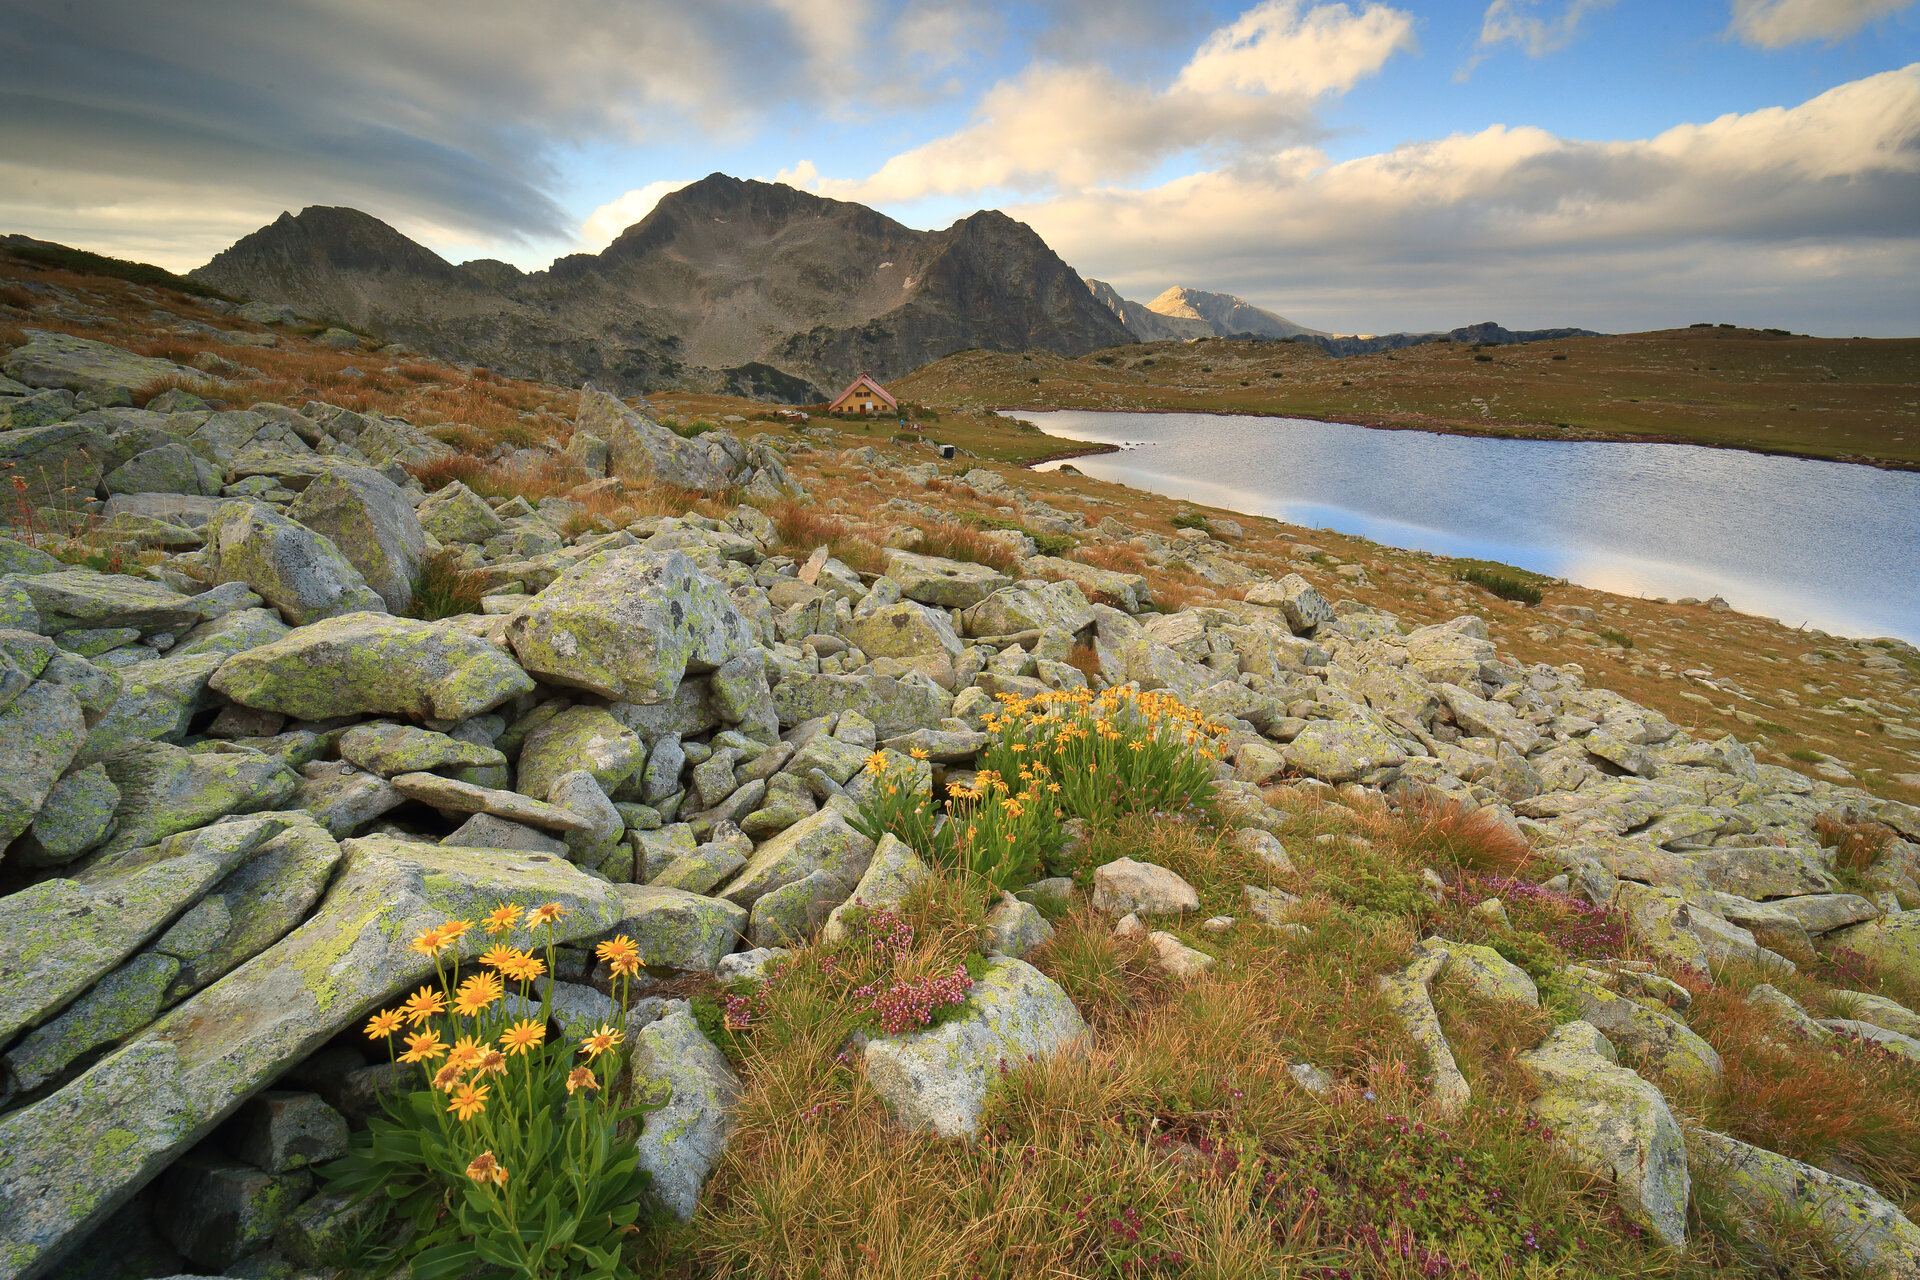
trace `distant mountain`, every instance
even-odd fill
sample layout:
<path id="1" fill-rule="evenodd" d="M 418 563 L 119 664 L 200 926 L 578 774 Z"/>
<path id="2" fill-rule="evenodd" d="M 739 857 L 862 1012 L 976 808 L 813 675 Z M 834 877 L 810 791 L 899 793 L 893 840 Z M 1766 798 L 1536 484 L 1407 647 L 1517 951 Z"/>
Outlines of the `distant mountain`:
<path id="1" fill-rule="evenodd" d="M 1363 337 L 1355 336 L 1314 335 L 1293 337 L 1291 341 L 1312 343 L 1332 356 L 1347 356 L 1393 350 L 1435 341 L 1445 341 L 1487 345 L 1507 345 L 1581 337 L 1606 336 L 1598 332 L 1577 328 L 1559 328 L 1525 331 L 1509 331 L 1491 320 L 1443 332 L 1399 333 Z"/>
<path id="2" fill-rule="evenodd" d="M 865 368 L 884 380 L 967 347 L 1077 355 L 1131 340 L 1123 325 L 1031 228 L 996 211 L 977 212 L 942 231 L 919 232 L 858 204 L 822 198 L 787 186 L 713 175 L 663 198 L 651 213 L 598 255 L 572 254 L 533 274 L 491 259 L 454 266 L 371 216 L 349 209 L 310 207 L 247 236 L 190 276 L 229 293 L 283 303 L 449 358 L 555 381 L 592 380 L 625 393 L 678 385 L 801 402 L 816 399 Z"/>
<path id="3" fill-rule="evenodd" d="M 1089 279 L 1087 283 L 1095 298 L 1120 318 L 1131 334 L 1139 341 L 1184 340 L 1205 337 L 1241 337 L 1284 338 L 1299 334 L 1321 334 L 1231 295 L 1173 286 L 1146 305 L 1122 298 L 1109 283 Z"/>

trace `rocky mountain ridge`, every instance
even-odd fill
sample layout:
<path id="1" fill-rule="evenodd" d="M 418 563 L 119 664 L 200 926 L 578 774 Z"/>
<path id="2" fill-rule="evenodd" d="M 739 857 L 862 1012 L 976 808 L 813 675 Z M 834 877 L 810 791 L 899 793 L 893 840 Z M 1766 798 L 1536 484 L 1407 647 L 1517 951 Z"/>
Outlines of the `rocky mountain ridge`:
<path id="1" fill-rule="evenodd" d="M 1147 304 L 1125 299 L 1108 283 L 1090 279 L 1086 283 L 1095 297 L 1117 315 L 1138 341 L 1186 340 L 1203 337 L 1240 337 L 1285 338 L 1297 335 L 1324 335 L 1231 295 L 1172 285 Z"/>
<path id="2" fill-rule="evenodd" d="M 489 259 L 454 266 L 376 219 L 351 209 L 309 208 L 247 236 L 190 275 L 222 290 L 325 317 L 441 356 L 553 382 L 592 380 L 624 393 L 676 384 L 798 402 L 819 399 L 863 368 L 887 379 L 966 346 L 1078 354 L 1126 340 L 1125 330 L 1032 230 L 995 211 L 978 212 L 940 232 L 918 232 L 860 205 L 822 198 L 786 186 L 713 175 L 669 195 L 603 252 L 559 258 L 547 271 L 528 273 Z"/>

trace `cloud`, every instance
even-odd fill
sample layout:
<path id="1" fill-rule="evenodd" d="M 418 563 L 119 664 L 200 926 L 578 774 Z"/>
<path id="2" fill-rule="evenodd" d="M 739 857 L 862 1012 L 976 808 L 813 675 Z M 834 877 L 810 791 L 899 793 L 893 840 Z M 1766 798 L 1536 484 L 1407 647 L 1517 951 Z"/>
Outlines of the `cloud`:
<path id="1" fill-rule="evenodd" d="M 1455 74 L 1456 83 L 1468 80 L 1474 69 L 1502 44 L 1522 45 L 1530 57 L 1542 57 L 1566 47 L 1577 37 L 1580 24 L 1588 13 L 1611 5 L 1614 0 L 1570 0 L 1556 18 L 1542 18 L 1534 13 L 1541 0 L 1492 0 L 1483 16 L 1482 28 L 1473 53 Z"/>
<path id="2" fill-rule="evenodd" d="M 559 158 L 573 149 L 743 137 L 787 101 L 833 104 L 862 86 L 830 67 L 879 20 L 865 0 L 549 0 L 468 0 L 453 19 L 443 7 L 367 0 L 208 0 L 160 7 L 143 0 L 75 0 L 59 6 L 0 0 L 0 60 L 9 70 L 0 87 L 0 162 L 17 178 L 0 190 L 0 214 L 7 226 L 117 254 L 166 243 L 166 265 L 187 268 L 287 209 L 314 203 L 355 205 L 437 245 L 566 245 L 577 225 L 553 197 Z"/>
<path id="3" fill-rule="evenodd" d="M 818 192 L 821 181 L 817 167 L 811 160 L 802 159 L 790 169 L 779 169 L 771 181 L 788 185 L 800 190 Z"/>
<path id="4" fill-rule="evenodd" d="M 1908 333 L 1920 326 L 1920 312 L 1907 285 L 1920 265 L 1911 212 L 1920 206 L 1920 63 L 1837 87 L 1796 107 L 1766 109 L 1673 128 L 1649 139 L 1619 142 L 1570 141 L 1540 129 L 1496 126 L 1338 163 L 1305 145 L 1256 156 L 1144 190 L 1103 189 L 1010 209 L 1082 271 L 1139 291 L 1176 283 L 1234 291 L 1316 327 L 1341 331 L 1447 327 L 1488 317 L 1507 323 L 1636 327 L 1701 318 L 1676 312 L 1748 299 L 1743 318 L 1762 319 L 1757 300 L 1801 314 L 1818 305 L 1841 332 L 1869 322 Z"/>
<path id="5" fill-rule="evenodd" d="M 866 180 L 824 182 L 827 194 L 872 203 L 1003 188 L 1025 191 L 1078 187 L 1135 176 L 1166 156 L 1228 144 L 1266 143 L 1316 132 L 1311 110 L 1320 97 L 1347 89 L 1413 43 L 1411 15 L 1374 3 L 1357 12 L 1345 4 L 1323 4 L 1304 11 L 1297 0 L 1266 0 L 1209 36 L 1167 89 L 1156 89 L 1124 79 L 1104 66 L 1036 63 L 987 90 L 967 128 L 894 156 Z"/>
<path id="6" fill-rule="evenodd" d="M 602 249 L 627 229 L 643 219 L 665 195 L 689 185 L 691 180 L 658 180 L 625 193 L 614 200 L 598 207 L 584 221 L 577 236 L 581 249 L 591 251 Z"/>
<path id="7" fill-rule="evenodd" d="M 1854 34 L 1869 23 L 1911 8 L 1915 0 L 1731 0 L 1732 20 L 1730 33 L 1748 44 L 1773 50 L 1798 43 L 1818 40 L 1835 41 Z"/>
<path id="8" fill-rule="evenodd" d="M 996 15 L 976 5 L 957 0 L 915 0 L 895 19 L 892 29 L 892 39 L 901 56 L 926 70 L 939 71 L 964 61 L 987 48 L 991 44 L 1000 24 Z"/>

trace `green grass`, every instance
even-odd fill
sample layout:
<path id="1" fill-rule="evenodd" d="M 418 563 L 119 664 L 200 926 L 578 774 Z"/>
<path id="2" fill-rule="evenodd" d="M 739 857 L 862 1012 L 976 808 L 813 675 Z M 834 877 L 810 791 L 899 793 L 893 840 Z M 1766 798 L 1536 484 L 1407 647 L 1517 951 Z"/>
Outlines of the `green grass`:
<path id="1" fill-rule="evenodd" d="M 1540 588 L 1509 571 L 1501 571 L 1474 566 L 1459 571 L 1456 576 L 1460 580 L 1484 588 L 1500 598 L 1530 605 L 1539 605 L 1544 597 Z"/>

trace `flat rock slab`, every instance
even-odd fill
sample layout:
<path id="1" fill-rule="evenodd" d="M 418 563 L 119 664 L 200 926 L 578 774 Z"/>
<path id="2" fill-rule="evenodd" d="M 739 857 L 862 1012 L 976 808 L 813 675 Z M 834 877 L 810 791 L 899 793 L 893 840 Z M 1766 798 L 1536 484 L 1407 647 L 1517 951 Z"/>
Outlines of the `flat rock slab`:
<path id="1" fill-rule="evenodd" d="M 922 1032 L 868 1038 L 861 1049 L 869 1080 L 903 1126 L 943 1137 L 972 1137 L 991 1087 L 1000 1077 L 1002 1064 L 1013 1067 L 1071 1049 L 1087 1034 L 1086 1023 L 1062 988 L 1023 960 L 990 957 L 984 975 L 972 987 L 967 1014 Z"/>
<path id="2" fill-rule="evenodd" d="M 982 602 L 994 593 L 1012 585 L 1010 578 L 989 566 L 917 554 L 901 550 L 890 550 L 886 557 L 886 574 L 900 585 L 901 594 L 911 600 L 944 608 L 969 608 Z"/>
<path id="3" fill-rule="evenodd" d="M 401 794 L 442 809 L 465 813 L 484 813 L 508 820 L 546 829 L 571 832 L 592 830 L 592 822 L 563 808 L 510 791 L 484 787 L 428 773 L 411 773 L 397 776 L 390 781 Z"/>
<path id="4" fill-rule="evenodd" d="M 455 628 L 372 613 L 357 613 L 298 628 L 281 639 L 234 655 L 213 675 L 210 687 L 241 705 L 309 720 L 349 715 L 380 714 L 458 721 L 480 714 L 534 687 L 534 681 L 499 647 Z"/>
<path id="5" fill-rule="evenodd" d="M 378 837 L 346 842 L 341 873 L 316 915 L 276 945 L 177 1007 L 134 1040 L 53 1095 L 0 1118 L 0 1278 L 21 1280 L 37 1276 L 255 1092 L 384 1001 L 433 976 L 433 963 L 408 945 L 417 933 L 453 917 L 475 920 L 504 900 L 526 905 L 555 901 L 566 910 L 554 934 L 563 943 L 601 933 L 619 917 L 621 903 L 610 886 L 549 855 L 461 850 Z M 534 940 L 510 935 L 502 941 L 525 946 Z"/>
<path id="6" fill-rule="evenodd" d="M 122 575 L 75 571 L 39 574 L 20 579 L 48 632 L 133 626 L 144 634 L 184 631 L 204 620 L 194 598 L 176 593 L 155 582 Z"/>
<path id="7" fill-rule="evenodd" d="M 62 333 L 27 328 L 28 344 L 13 351 L 0 367 L 11 378 L 33 388 L 61 388 L 102 397 L 118 386 L 135 390 L 166 376 L 201 376 L 166 360 L 139 356 L 123 348 Z"/>
<path id="8" fill-rule="evenodd" d="M 1376 982 L 1385 1002 L 1428 1058 L 1431 1103 L 1444 1114 L 1452 1114 L 1472 1100 L 1470 1086 L 1458 1068 L 1432 1002 L 1429 984 L 1451 966 L 1451 953 L 1445 950 L 1430 949 L 1398 974 L 1381 975 Z"/>

